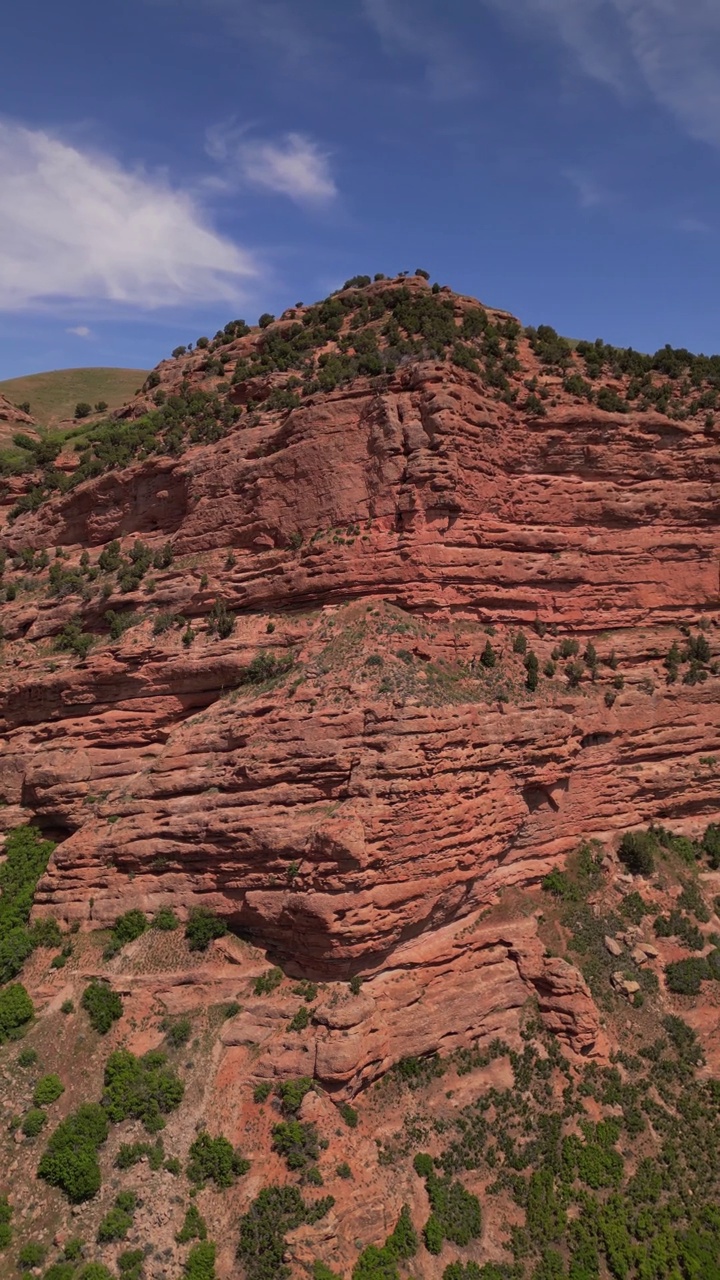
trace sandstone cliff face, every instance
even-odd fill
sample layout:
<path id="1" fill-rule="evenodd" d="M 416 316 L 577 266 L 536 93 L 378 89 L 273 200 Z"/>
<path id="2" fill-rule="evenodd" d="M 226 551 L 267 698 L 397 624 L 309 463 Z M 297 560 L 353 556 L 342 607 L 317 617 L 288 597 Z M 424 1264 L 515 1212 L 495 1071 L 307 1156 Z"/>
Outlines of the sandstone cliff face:
<path id="1" fill-rule="evenodd" d="M 128 552 L 139 537 L 155 552 L 170 540 L 173 562 L 125 592 L 108 576 L 106 588 L 47 593 L 45 571 L 34 571 L 2 610 L 6 641 L 0 678 L 0 819 L 6 828 L 30 817 L 62 838 L 39 894 L 38 907 L 96 928 L 130 907 L 211 905 L 291 972 L 317 978 L 374 977 L 371 994 L 343 1028 L 321 1017 L 314 1070 L 332 1087 L 353 1089 L 401 1056 L 511 1031 L 525 1000 L 535 994 L 546 1019 L 577 1053 L 606 1052 L 599 1019 L 580 975 L 543 956 L 533 918 L 487 927 L 481 918 L 504 890 L 536 884 L 577 842 L 655 820 L 693 833 L 719 814 L 713 753 L 720 753 L 720 705 L 716 670 L 719 543 L 717 437 L 698 417 L 675 421 L 656 413 L 607 413 L 570 395 L 521 338 L 513 386 L 538 377 L 548 385 L 544 413 L 503 398 L 477 373 L 437 359 L 410 360 L 380 379 L 360 376 L 333 391 L 309 391 L 297 408 L 246 412 L 221 439 L 109 471 L 14 518 L 3 530 L 9 551 L 61 547 L 71 568 L 117 539 Z M 696 683 L 667 683 L 666 653 L 701 625 L 711 652 Z M 160 366 L 161 388 L 218 386 L 195 355 Z M 53 650 L 62 628 L 76 618 L 101 637 L 84 658 Z M 246 675 L 256 657 L 294 660 L 293 670 L 257 683 Z M 521 628 L 539 661 L 540 681 L 531 692 L 514 638 Z M 207 626 L 217 600 L 238 616 L 232 634 L 220 639 Z M 107 609 L 138 614 L 120 639 L 107 637 Z M 195 635 L 153 625 L 161 613 L 181 615 Z M 240 359 L 262 340 L 251 333 L 230 346 Z M 229 387 L 226 401 L 249 401 L 247 385 Z M 581 663 L 589 641 L 599 660 Z M 496 666 L 482 666 L 488 641 Z M 418 1009 L 423 989 L 434 1015 Z M 470 304 L 454 299 L 459 318 Z"/>

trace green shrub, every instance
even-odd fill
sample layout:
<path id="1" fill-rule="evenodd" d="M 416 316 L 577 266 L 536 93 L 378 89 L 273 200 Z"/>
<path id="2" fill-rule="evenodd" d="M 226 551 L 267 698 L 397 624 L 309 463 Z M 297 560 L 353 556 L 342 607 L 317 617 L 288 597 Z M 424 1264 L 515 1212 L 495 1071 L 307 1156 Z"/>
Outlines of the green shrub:
<path id="1" fill-rule="evenodd" d="M 285 1080 L 278 1085 L 276 1091 L 281 1101 L 282 1109 L 285 1115 L 294 1115 L 298 1111 L 303 1099 L 312 1087 L 313 1082 L 311 1076 Z"/>
<path id="2" fill-rule="evenodd" d="M 80 1203 L 93 1197 L 100 1188 L 101 1176 L 97 1158 L 98 1148 L 106 1141 L 108 1133 L 108 1119 L 105 1109 L 97 1104 L 86 1104 L 66 1118 L 52 1134 L 38 1167 L 38 1175 L 50 1184 L 63 1190 L 72 1203 Z"/>
<path id="3" fill-rule="evenodd" d="M 386 1240 L 384 1248 L 394 1258 L 400 1260 L 408 1260 L 416 1254 L 419 1246 L 419 1241 L 410 1216 L 409 1206 L 404 1204 L 394 1230 Z"/>
<path id="4" fill-rule="evenodd" d="M 265 1102 L 272 1092 L 272 1081 L 263 1081 L 254 1087 L 253 1094 L 253 1100 L 257 1103 L 261 1104 Z"/>
<path id="5" fill-rule="evenodd" d="M 103 1243 L 124 1240 L 133 1223 L 133 1215 L 137 1202 L 136 1196 L 131 1192 L 122 1192 L 116 1198 L 114 1205 L 106 1214 L 99 1224 L 96 1238 L 98 1242 Z"/>
<path id="6" fill-rule="evenodd" d="M 153 636 L 158 636 L 164 634 L 176 626 L 180 625 L 185 621 L 182 617 L 171 610 L 166 610 L 158 612 L 153 621 Z"/>
<path id="7" fill-rule="evenodd" d="M 335 1171 L 337 1176 L 345 1180 L 352 1179 L 352 1172 L 348 1162 L 341 1162 L 336 1167 Z"/>
<path id="8" fill-rule="evenodd" d="M 12 1212 L 12 1208 L 9 1203 L 7 1196 L 4 1195 L 0 1197 L 0 1250 L 4 1250 L 10 1245 L 12 1238 L 12 1230 L 11 1226 Z"/>
<path id="9" fill-rule="evenodd" d="M 137 909 L 132 909 L 119 917 L 115 922 L 112 932 L 113 940 L 121 947 L 141 936 L 148 927 L 148 922 L 144 913 Z"/>
<path id="10" fill-rule="evenodd" d="M 132 1167 L 145 1157 L 149 1155 L 152 1149 L 149 1143 L 143 1142 L 136 1142 L 134 1143 L 124 1143 L 120 1145 L 114 1162 L 116 1167 L 122 1170 L 126 1170 Z"/>
<path id="11" fill-rule="evenodd" d="M 75 420 L 80 420 L 89 416 L 92 412 L 92 404 L 82 401 L 76 404 L 74 414 Z"/>
<path id="12" fill-rule="evenodd" d="M 287 1167 L 293 1171 L 303 1169 L 317 1160 L 319 1155 L 319 1149 L 317 1129 L 314 1123 L 291 1119 L 275 1125 L 272 1131 L 272 1148 L 286 1159 Z"/>
<path id="13" fill-rule="evenodd" d="M 693 957 L 668 964 L 665 969 L 665 976 L 668 988 L 672 993 L 686 995 L 697 995 L 700 990 L 702 981 L 710 976 L 710 971 L 706 960 L 697 957 Z"/>
<path id="14" fill-rule="evenodd" d="M 76 1273 L 76 1268 L 70 1261 L 62 1261 L 53 1263 L 43 1274 L 43 1280 L 74 1280 Z"/>
<path id="15" fill-rule="evenodd" d="M 440 1221 L 434 1213 L 431 1213 L 423 1230 L 423 1236 L 426 1248 L 432 1255 L 440 1255 L 444 1241 L 444 1232 Z"/>
<path id="16" fill-rule="evenodd" d="M 172 931 L 178 928 L 179 922 L 172 908 L 168 907 L 162 907 L 157 912 L 152 922 L 152 927 L 164 931 Z"/>
<path id="17" fill-rule="evenodd" d="M 208 632 L 212 635 L 216 635 L 221 639 L 226 639 L 231 635 L 234 629 L 236 620 L 235 615 L 228 610 L 224 602 L 220 600 L 214 603 L 208 615 Z"/>
<path id="18" fill-rule="evenodd" d="M 647 914 L 650 914 L 650 908 L 644 901 L 641 896 L 636 890 L 623 897 L 619 908 L 620 914 L 633 923 L 639 925 Z"/>
<path id="19" fill-rule="evenodd" d="M 65 1088 L 58 1076 L 55 1074 L 50 1074 L 41 1078 L 36 1085 L 33 1095 L 33 1104 L 37 1107 L 42 1107 L 50 1105 L 58 1099 L 63 1093 Z"/>
<path id="20" fill-rule="evenodd" d="M 480 659 L 481 663 L 487 670 L 495 667 L 497 659 L 496 654 L 491 644 L 490 640 L 487 640 L 484 648 L 481 654 Z"/>
<path id="21" fill-rule="evenodd" d="M 214 1243 L 205 1239 L 192 1246 L 184 1267 L 184 1273 L 185 1280 L 216 1280 L 215 1261 L 216 1249 Z"/>
<path id="22" fill-rule="evenodd" d="M 711 914 L 696 880 L 682 880 L 682 891 L 678 899 L 678 906 L 684 908 L 690 912 L 702 923 L 710 922 Z"/>
<path id="23" fill-rule="evenodd" d="M 667 937 L 676 936 L 687 950 L 702 951 L 706 941 L 697 926 L 683 913 L 675 908 L 671 912 L 669 916 L 660 916 L 655 919 L 653 926 L 656 936 L 663 936 Z"/>
<path id="24" fill-rule="evenodd" d="M 165 1126 L 164 1116 L 179 1106 L 184 1094 L 184 1084 L 167 1063 L 166 1055 L 158 1051 L 150 1051 L 140 1058 L 125 1049 L 120 1049 L 109 1056 L 105 1069 L 102 1105 L 113 1124 L 131 1117 L 142 1121 L 147 1131 L 151 1133 L 157 1132 Z"/>
<path id="25" fill-rule="evenodd" d="M 28 1242 L 20 1248 L 18 1255 L 18 1265 L 22 1268 L 32 1268 L 39 1267 L 44 1261 L 47 1251 L 45 1247 L 36 1242 Z"/>
<path id="26" fill-rule="evenodd" d="M 334 1272 L 321 1261 L 316 1259 L 313 1265 L 312 1280 L 341 1280 L 343 1279 Z"/>
<path id="27" fill-rule="evenodd" d="M 93 979 L 90 984 L 86 987 L 81 1000 L 81 1005 L 88 1015 L 92 1027 L 101 1034 L 106 1034 L 110 1029 L 114 1021 L 121 1019 L 123 1010 L 122 999 L 107 983 Z"/>
<path id="28" fill-rule="evenodd" d="M 289 1023 L 288 1028 L 291 1031 L 300 1031 L 306 1029 L 310 1021 L 310 1014 L 307 1005 L 301 1005 Z"/>
<path id="29" fill-rule="evenodd" d="M 270 994 L 279 986 L 283 979 L 283 972 L 279 967 L 273 967 L 264 974 L 255 979 L 253 986 L 254 994 L 257 995 Z"/>
<path id="30" fill-rule="evenodd" d="M 175 1237 L 176 1242 L 185 1243 L 195 1239 L 203 1240 L 207 1238 L 207 1226 L 196 1205 L 191 1203 L 186 1212 L 183 1225 Z"/>
<path id="31" fill-rule="evenodd" d="M 18 1065 L 25 1068 L 35 1065 L 38 1061 L 38 1055 L 37 1050 L 31 1047 L 27 1047 L 22 1049 L 18 1055 Z"/>
<path id="32" fill-rule="evenodd" d="M 66 622 L 55 643 L 57 650 L 72 653 L 81 659 L 85 659 L 94 641 L 94 636 L 90 633 L 83 631 L 81 623 L 78 619 L 72 619 Z"/>
<path id="33" fill-rule="evenodd" d="M 572 896 L 572 891 L 573 887 L 566 873 L 556 868 L 541 879 L 541 885 L 542 889 L 556 897 L 565 899 Z"/>
<path id="34" fill-rule="evenodd" d="M 481 1217 L 479 1201 L 476 1196 L 466 1191 L 461 1183 L 448 1177 L 438 1178 L 432 1174 L 426 1182 L 431 1208 L 441 1225 L 445 1238 L 461 1246 L 469 1243 L 471 1239 L 479 1237 L 481 1230 Z"/>
<path id="35" fill-rule="evenodd" d="M 39 832 L 33 826 L 20 826 L 8 833 L 5 842 L 5 860 L 0 867 L 0 984 L 6 983 L 17 975 L 36 943 L 27 927 L 37 884 L 47 867 L 49 859 L 55 847 L 54 842 L 42 839 Z M 0 1023 L 0 1039 L 3 1034 Z"/>
<path id="36" fill-rule="evenodd" d="M 251 1164 L 235 1151 L 227 1139 L 222 1136 L 212 1138 L 205 1130 L 192 1142 L 189 1153 L 190 1158 L 186 1172 L 190 1181 L 200 1187 L 204 1186 L 208 1181 L 213 1181 L 219 1189 L 230 1187 L 234 1182 L 236 1177 L 246 1173 Z"/>
<path id="37" fill-rule="evenodd" d="M 701 1065 L 704 1059 L 701 1045 L 695 1032 L 684 1020 L 674 1015 L 667 1015 L 663 1020 L 662 1024 L 678 1054 L 679 1058 L 696 1066 Z"/>
<path id="38" fill-rule="evenodd" d="M 190 1039 L 192 1032 L 192 1024 L 187 1015 L 174 1020 L 164 1019 L 161 1025 L 166 1033 L 166 1040 L 171 1047 L 176 1048 L 187 1044 Z"/>
<path id="39" fill-rule="evenodd" d="M 118 640 L 123 636 L 126 631 L 140 623 L 142 619 L 140 614 L 132 610 L 128 610 L 121 612 L 117 612 L 112 609 L 108 609 L 104 615 L 104 620 L 108 625 L 111 639 Z"/>
<path id="40" fill-rule="evenodd" d="M 587 1143 L 577 1152 L 577 1165 L 579 1177 L 586 1185 L 595 1190 L 603 1188 L 618 1187 L 621 1182 L 624 1168 L 622 1157 L 612 1148 L 603 1147 L 595 1143 Z"/>
<path id="41" fill-rule="evenodd" d="M 127 1250 L 119 1256 L 117 1261 L 121 1280 L 142 1280 L 142 1270 L 145 1257 L 144 1249 Z"/>
<path id="42" fill-rule="evenodd" d="M 226 924 L 212 911 L 205 908 L 193 908 L 190 912 L 189 918 L 185 929 L 185 935 L 191 951 L 206 951 L 211 941 L 224 935 L 227 931 Z"/>
<path id="43" fill-rule="evenodd" d="M 92 1262 L 83 1267 L 74 1280 L 115 1280 L 108 1268 L 105 1265 L 98 1262 Z"/>
<path id="44" fill-rule="evenodd" d="M 358 1121 L 358 1113 L 348 1102 L 340 1104 L 338 1109 L 341 1116 L 347 1126 L 351 1128 L 357 1127 Z"/>
<path id="45" fill-rule="evenodd" d="M 598 390 L 596 398 L 596 403 L 601 410 L 608 412 L 624 413 L 628 411 L 628 406 L 625 401 L 615 389 L 604 386 Z"/>
<path id="46" fill-rule="evenodd" d="M 66 1241 L 63 1247 L 63 1254 L 66 1259 L 72 1261 L 78 1261 L 82 1258 L 83 1242 L 79 1237 L 72 1237 Z"/>
<path id="47" fill-rule="evenodd" d="M 618 850 L 619 858 L 632 874 L 647 876 L 652 875 L 655 869 L 655 854 L 657 850 L 657 843 L 653 835 L 647 831 L 625 832 Z"/>
<path id="48" fill-rule="evenodd" d="M 34 1014 L 33 1004 L 24 986 L 18 983 L 13 983 L 0 989 L 0 1043 L 9 1038 L 13 1038 L 24 1025 L 31 1020 Z"/>
<path id="49" fill-rule="evenodd" d="M 720 868 L 720 824 L 710 823 L 706 829 L 701 843 L 701 847 L 708 857 L 712 869 L 716 869 Z"/>
<path id="50" fill-rule="evenodd" d="M 306 1204 L 296 1186 L 273 1186 L 262 1190 L 240 1222 L 240 1239 L 238 1249 L 238 1258 L 244 1267 L 246 1280 L 287 1280 L 291 1272 L 284 1262 L 286 1233 L 304 1222 L 314 1223 L 320 1220 L 335 1203 L 332 1195 Z"/>
<path id="51" fill-rule="evenodd" d="M 29 1138 L 36 1138 L 47 1122 L 47 1113 L 40 1108 L 34 1107 L 27 1112 L 23 1120 L 22 1126 L 22 1131 L 25 1136 Z"/>

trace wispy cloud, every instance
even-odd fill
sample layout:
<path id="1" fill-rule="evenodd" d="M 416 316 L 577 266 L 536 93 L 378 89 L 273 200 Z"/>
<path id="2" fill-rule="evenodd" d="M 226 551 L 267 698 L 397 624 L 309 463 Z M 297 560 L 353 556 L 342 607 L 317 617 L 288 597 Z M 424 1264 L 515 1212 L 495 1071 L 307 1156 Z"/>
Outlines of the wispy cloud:
<path id="1" fill-rule="evenodd" d="M 230 33 L 245 45 L 252 44 L 254 48 L 264 47 L 271 56 L 283 64 L 283 68 L 302 78 L 313 78 L 322 72 L 325 76 L 332 74 L 334 46 L 327 36 L 328 21 L 320 14 L 320 21 L 315 20 L 310 6 L 293 4 L 291 0 L 145 0 L 149 4 L 188 8 L 196 12 L 200 9 L 211 11 Z"/>
<path id="2" fill-rule="evenodd" d="M 203 210 L 188 192 L 171 188 L 163 179 L 123 168 L 112 157 L 80 150 L 46 132 L 25 128 L 15 122 L 0 122 L 0 308 L 9 311 L 79 300 L 102 301 L 148 308 L 202 301 L 233 300 L 241 296 L 248 281 L 259 275 L 259 265 L 253 256 L 217 233 L 209 224 Z"/>
<path id="3" fill-rule="evenodd" d="M 380 39 L 385 52 L 391 54 L 403 54 L 419 61 L 423 66 L 427 86 L 434 97 L 451 99 L 468 96 L 477 92 L 480 86 L 479 69 L 450 31 L 448 24 L 430 16 L 416 0 L 362 0 L 363 13 Z"/>
<path id="4" fill-rule="evenodd" d="M 83 338 L 88 338 L 92 336 L 92 331 L 88 326 L 82 325 L 66 328 L 67 333 Z"/>
<path id="5" fill-rule="evenodd" d="M 691 215 L 685 215 L 677 218 L 675 225 L 676 229 L 691 235 L 706 235 L 712 233 L 712 228 L 709 223 L 704 220 Z"/>
<path id="6" fill-rule="evenodd" d="M 300 204 L 324 204 L 334 199 L 339 193 L 330 169 L 330 155 L 319 143 L 302 133 L 290 132 L 276 139 L 258 139 L 250 137 L 246 129 L 235 126 L 219 125 L 209 130 L 207 136 L 207 150 L 209 155 L 222 166 L 223 175 L 220 182 L 232 186 L 237 182 L 286 197 Z"/>
<path id="7" fill-rule="evenodd" d="M 580 208 L 588 209 L 612 205 L 616 202 L 616 196 L 593 175 L 585 170 L 574 168 L 567 168 L 562 174 L 575 190 Z"/>
<path id="8" fill-rule="evenodd" d="M 526 32 L 539 23 L 550 27 L 557 39 L 571 52 L 580 70 L 624 96 L 644 90 L 662 107 L 671 113 L 689 135 L 714 145 L 720 145 L 720 4 L 713 0 L 603 0 L 483 0 L 498 11 L 504 19 L 520 23 Z"/>

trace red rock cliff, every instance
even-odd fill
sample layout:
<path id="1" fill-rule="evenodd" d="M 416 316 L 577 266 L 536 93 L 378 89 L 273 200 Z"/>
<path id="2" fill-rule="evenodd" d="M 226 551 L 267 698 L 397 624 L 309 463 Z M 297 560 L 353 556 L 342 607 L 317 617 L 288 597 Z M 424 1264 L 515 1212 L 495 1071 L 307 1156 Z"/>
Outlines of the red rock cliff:
<path id="1" fill-rule="evenodd" d="M 290 969 L 312 976 L 408 975 L 389 1026 L 320 1070 L 334 1083 L 375 1071 L 401 1052 L 427 1051 L 448 1037 L 475 1038 L 495 1020 L 502 1029 L 530 990 L 578 1051 L 603 1046 L 585 984 L 542 957 L 532 926 L 477 934 L 476 923 L 504 889 L 535 883 L 577 842 L 657 819 L 692 832 L 719 815 L 713 752 L 720 754 L 717 663 L 718 535 L 717 435 L 699 406 L 675 413 L 607 411 L 591 401 L 502 313 L 488 312 L 462 349 L 431 350 L 421 337 L 380 375 L 355 370 L 330 390 L 310 377 L 282 403 L 288 372 L 258 364 L 269 334 L 278 341 L 303 315 L 212 344 L 251 373 L 229 384 L 203 351 L 160 365 L 155 381 L 164 394 L 212 393 L 227 415 L 215 440 L 204 426 L 171 447 L 139 448 L 67 490 L 79 457 L 69 452 L 56 463 L 65 477 L 34 510 L 17 510 L 18 486 L 7 495 L 5 541 L 14 557 L 4 579 L 20 588 L 3 607 L 0 773 L 4 825 L 29 817 L 63 837 L 41 889 L 40 906 L 97 926 L 130 907 L 212 905 Z M 160 565 L 129 585 L 97 563 L 114 538 L 127 557 L 140 538 Z M 381 299 L 401 289 L 412 299 L 434 297 L 421 279 L 370 287 L 353 311 L 384 336 Z M 414 972 L 437 974 L 433 1032 L 412 1017 Z M 348 320 L 309 360 L 360 348 Z M 441 294 L 460 336 L 478 310 L 472 300 Z M 22 567 L 21 552 L 50 548 L 50 566 Z M 67 644 L 68 625 L 97 638 L 87 652 Z M 108 609 L 132 622 L 116 640 L 108 635 Z M 218 634 L 216 601 L 237 619 L 229 635 Z M 617 403 L 630 385 L 627 375 L 608 372 Z M 152 405 L 146 394 L 130 409 L 126 430 Z M 670 683 L 666 656 L 675 642 L 681 663 Z M 528 677 L 527 650 L 539 660 L 537 687 Z M 695 661 L 688 650 L 698 635 L 705 641 Z M 478 1007 L 461 1017 L 472 990 Z"/>

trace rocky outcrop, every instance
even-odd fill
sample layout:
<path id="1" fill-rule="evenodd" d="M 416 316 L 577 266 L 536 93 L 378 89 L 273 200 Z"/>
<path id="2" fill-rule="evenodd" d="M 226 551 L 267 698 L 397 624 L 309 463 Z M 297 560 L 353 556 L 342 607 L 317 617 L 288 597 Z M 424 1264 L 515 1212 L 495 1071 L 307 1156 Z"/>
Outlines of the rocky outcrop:
<path id="1" fill-rule="evenodd" d="M 345 388 L 307 394 L 298 408 L 246 414 L 221 440 L 108 471 L 16 518 L 4 531 L 10 550 L 58 546 L 74 566 L 118 537 L 128 549 L 139 535 L 156 551 L 170 539 L 175 561 L 136 590 L 47 594 L 43 579 L 2 607 L 7 645 L 0 689 L 0 820 L 6 828 L 29 816 L 62 838 L 40 890 L 37 906 L 93 928 L 129 908 L 213 906 L 291 972 L 322 979 L 375 974 L 372 997 L 317 1013 L 315 1073 L 334 1088 L 354 1088 L 401 1056 L 513 1033 L 523 1003 L 534 993 L 545 1021 L 579 1054 L 605 1052 L 596 1012 L 580 975 L 563 961 L 546 958 L 526 920 L 479 928 L 477 920 L 506 890 L 535 885 L 577 842 L 657 819 L 691 832 L 719 815 L 714 760 L 720 752 L 720 701 L 717 696 L 718 504 L 716 437 L 699 421 L 674 421 L 655 413 L 607 413 L 568 394 L 550 374 L 544 414 L 501 396 L 479 376 L 448 361 L 418 359 L 377 380 L 359 376 Z M 667 683 L 666 653 L 702 624 L 710 652 L 695 683 Z M 85 659 L 52 651 L 59 632 L 76 617 L 101 637 Z M 205 383 L 200 356 L 161 365 L 162 389 Z M 258 684 L 247 679 L 248 666 L 257 656 L 294 659 L 294 671 Z M 213 637 L 206 622 L 217 599 L 238 616 L 232 635 Z M 114 642 L 107 634 L 106 610 L 136 612 L 135 624 Z M 539 660 L 539 686 L 528 689 L 518 627 Z M 543 372 L 523 339 L 517 383 Z M 184 644 L 180 627 L 154 625 L 162 613 L 189 620 L 193 634 Z M 251 334 L 235 344 L 240 357 L 259 340 Z M 482 665 L 489 641 L 496 665 Z M 591 641 L 598 659 L 581 657 Z"/>
<path id="2" fill-rule="evenodd" d="M 16 406 L 5 396 L 0 393 L 0 447 L 7 447 L 10 443 L 15 432 L 21 431 L 33 438 L 37 438 L 36 423 L 32 416 Z"/>

